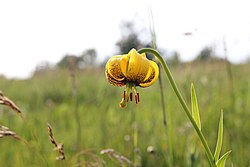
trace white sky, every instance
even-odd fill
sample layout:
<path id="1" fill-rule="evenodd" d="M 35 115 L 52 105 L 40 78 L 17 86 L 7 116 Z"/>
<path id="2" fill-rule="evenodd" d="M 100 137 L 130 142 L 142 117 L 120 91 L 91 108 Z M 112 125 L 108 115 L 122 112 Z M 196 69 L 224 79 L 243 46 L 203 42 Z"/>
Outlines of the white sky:
<path id="1" fill-rule="evenodd" d="M 104 59 L 104 57 L 113 54 L 115 50 L 115 44 L 121 36 L 120 27 L 121 20 L 133 21 L 134 17 L 139 18 L 141 25 L 149 31 L 150 24 L 149 5 L 152 8 L 158 47 L 163 48 L 169 51 L 177 50 L 181 55 L 183 60 L 191 60 L 203 47 L 208 45 L 212 46 L 217 50 L 219 55 L 223 56 L 223 37 L 225 37 L 227 45 L 229 59 L 234 62 L 241 62 L 250 56 L 250 12 L 248 2 L 241 0 L 152 0 L 88 0 L 16 0 L 0 0 L 0 75 L 3 74 L 9 77 L 17 77 L 21 78 L 29 76 L 39 62 L 46 60 L 50 62 L 55 63 L 61 59 L 65 54 L 74 54 L 78 55 L 86 49 L 93 48 L 97 50 L 99 59 Z M 192 32 L 193 36 L 186 36 L 182 34 L 186 32 Z"/>

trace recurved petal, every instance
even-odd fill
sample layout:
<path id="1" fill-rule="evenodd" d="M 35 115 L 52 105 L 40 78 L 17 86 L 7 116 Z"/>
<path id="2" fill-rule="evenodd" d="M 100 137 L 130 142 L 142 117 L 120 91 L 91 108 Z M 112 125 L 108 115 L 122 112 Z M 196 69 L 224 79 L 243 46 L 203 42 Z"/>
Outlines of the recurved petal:
<path id="1" fill-rule="evenodd" d="M 151 61 L 148 62 L 150 62 L 150 66 L 146 77 L 144 81 L 139 84 L 140 87 L 147 87 L 153 84 L 157 79 L 159 75 L 159 70 L 158 66 L 155 62 Z"/>
<path id="2" fill-rule="evenodd" d="M 138 83 L 140 83 L 144 81 L 147 75 L 148 71 L 150 67 L 150 63 L 149 61 L 146 57 L 145 53 L 141 54 L 140 54 L 134 49 L 132 49 L 128 54 L 129 59 L 128 66 L 127 70 L 126 75 L 127 80 L 130 81 Z"/>
<path id="3" fill-rule="evenodd" d="M 110 75 L 107 71 L 106 69 L 105 73 L 106 77 L 109 82 L 110 83 L 114 85 L 115 86 L 122 86 L 126 85 L 125 80 L 125 78 L 122 79 L 124 80 L 117 80 Z"/>
<path id="4" fill-rule="evenodd" d="M 121 65 L 122 55 L 116 55 L 118 56 L 114 56 L 110 58 L 106 65 L 106 69 L 105 74 L 106 72 L 106 77 L 113 78 L 112 80 L 121 81 L 122 81 L 126 78 L 125 77 L 122 72 L 121 69 Z"/>
<path id="5" fill-rule="evenodd" d="M 121 67 L 121 71 L 125 77 L 128 75 L 126 74 L 127 72 L 129 60 L 130 59 L 130 55 L 129 54 L 125 54 L 121 56 L 121 65 L 120 63 Z"/>

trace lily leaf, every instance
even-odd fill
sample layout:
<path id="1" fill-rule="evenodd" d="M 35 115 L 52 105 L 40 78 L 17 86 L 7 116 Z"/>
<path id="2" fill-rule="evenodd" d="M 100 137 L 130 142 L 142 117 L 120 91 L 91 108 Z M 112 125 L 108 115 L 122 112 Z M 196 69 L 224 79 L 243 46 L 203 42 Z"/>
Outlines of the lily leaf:
<path id="1" fill-rule="evenodd" d="M 219 124 L 218 133 L 217 142 L 215 151 L 214 156 L 215 161 L 217 161 L 219 158 L 220 152 L 222 147 L 223 137 L 223 109 L 221 112 Z"/>
<path id="2" fill-rule="evenodd" d="M 199 129 L 201 130 L 201 123 L 199 113 L 199 111 L 197 99 L 194 86 L 192 82 L 191 87 L 191 96 L 192 112 L 192 116 L 194 119 Z"/>
<path id="3" fill-rule="evenodd" d="M 216 167 L 225 167 L 225 164 L 228 157 L 231 152 L 231 150 L 227 152 L 216 162 Z"/>

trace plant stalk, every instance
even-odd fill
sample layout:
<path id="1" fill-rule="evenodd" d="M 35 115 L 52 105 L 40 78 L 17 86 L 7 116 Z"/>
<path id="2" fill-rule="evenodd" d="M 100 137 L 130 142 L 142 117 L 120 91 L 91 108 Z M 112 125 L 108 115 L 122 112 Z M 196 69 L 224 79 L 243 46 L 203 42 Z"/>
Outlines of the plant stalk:
<path id="1" fill-rule="evenodd" d="M 166 63 L 162 57 L 159 52 L 151 48 L 143 48 L 139 50 L 138 49 L 138 53 L 144 53 L 148 52 L 152 54 L 157 57 L 160 62 L 161 63 L 166 74 L 173 89 L 186 114 L 193 126 L 203 145 L 209 161 L 211 167 L 216 167 L 216 164 L 215 164 L 213 155 L 207 143 L 203 134 L 199 129 L 194 119 L 193 118 L 189 109 L 178 88 L 172 75 Z"/>

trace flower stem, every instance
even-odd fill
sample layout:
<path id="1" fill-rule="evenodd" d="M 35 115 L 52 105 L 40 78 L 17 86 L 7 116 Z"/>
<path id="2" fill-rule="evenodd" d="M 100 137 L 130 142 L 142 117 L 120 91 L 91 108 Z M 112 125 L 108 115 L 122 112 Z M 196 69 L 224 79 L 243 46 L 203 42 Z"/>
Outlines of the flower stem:
<path id="1" fill-rule="evenodd" d="M 198 127 L 194 119 L 193 118 L 189 109 L 178 88 L 170 71 L 165 61 L 162 57 L 159 52 L 151 48 L 143 48 L 139 50 L 138 49 L 138 53 L 144 53 L 148 52 L 152 54 L 157 57 L 160 62 L 161 63 L 166 74 L 173 89 L 176 95 L 184 110 L 187 116 L 191 122 L 194 128 L 202 143 L 205 149 L 210 165 L 210 166 L 215 167 L 216 167 L 216 165 L 214 161 L 213 155 L 207 143 L 203 134 L 199 128 Z"/>

